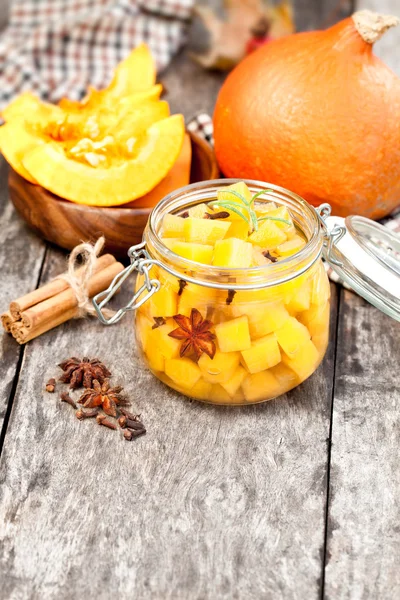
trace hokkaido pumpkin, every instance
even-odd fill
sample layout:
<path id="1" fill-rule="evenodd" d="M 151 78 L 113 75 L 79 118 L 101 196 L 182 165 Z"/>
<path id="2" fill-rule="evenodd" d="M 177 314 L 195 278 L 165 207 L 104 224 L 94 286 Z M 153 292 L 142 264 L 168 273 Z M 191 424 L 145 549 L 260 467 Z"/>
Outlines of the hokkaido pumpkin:
<path id="1" fill-rule="evenodd" d="M 152 124 L 135 142 L 132 148 L 117 146 L 111 135 L 97 145 L 87 138 L 78 142 L 81 153 L 73 152 L 74 148 L 66 149 L 64 145 L 56 142 L 39 145 L 23 155 L 22 164 L 33 179 L 46 189 L 63 198 L 81 204 L 96 206 L 114 206 L 124 204 L 149 192 L 164 178 L 175 162 L 181 150 L 184 137 L 184 122 L 182 115 L 175 115 Z"/>
<path id="2" fill-rule="evenodd" d="M 244 59 L 228 77 L 218 96 L 214 117 L 215 151 L 221 170 L 228 177 L 257 179 L 280 185 L 297 193 L 314 205 L 329 201 L 337 215 L 357 214 L 372 218 L 384 217 L 400 203 L 400 79 L 373 54 L 372 46 L 387 29 L 399 23 L 398 18 L 362 11 L 324 31 L 300 33 L 271 42 Z"/>

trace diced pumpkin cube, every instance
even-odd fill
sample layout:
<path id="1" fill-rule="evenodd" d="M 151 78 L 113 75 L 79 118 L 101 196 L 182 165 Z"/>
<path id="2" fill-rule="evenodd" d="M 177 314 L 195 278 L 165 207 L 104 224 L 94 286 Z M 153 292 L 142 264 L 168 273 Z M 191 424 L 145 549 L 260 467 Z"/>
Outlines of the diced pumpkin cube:
<path id="1" fill-rule="evenodd" d="M 165 364 L 165 372 L 167 376 L 184 390 L 190 391 L 200 378 L 201 377 L 201 373 L 200 369 L 196 363 L 189 359 L 184 357 L 185 358 L 176 358 L 166 359 Z"/>
<path id="2" fill-rule="evenodd" d="M 171 250 L 174 251 L 173 248 L 177 242 L 184 242 L 184 238 L 173 237 L 169 238 L 162 238 L 162 241 L 165 246 Z"/>
<path id="3" fill-rule="evenodd" d="M 177 314 L 177 304 L 178 298 L 176 293 L 167 286 L 161 286 L 159 290 L 152 295 L 148 302 L 149 304 L 149 311 L 152 316 L 163 317 L 169 317 Z"/>
<path id="4" fill-rule="evenodd" d="M 240 204 L 243 204 L 242 214 L 247 217 L 248 213 L 245 207 L 245 203 L 249 203 L 251 201 L 252 195 L 246 184 L 243 182 L 239 182 L 221 189 L 217 193 L 217 201 L 223 201 L 234 202 L 235 204 L 239 204 L 238 208 L 240 209 Z M 225 207 L 218 207 L 218 210 L 227 210 L 230 214 L 230 220 L 235 221 L 242 220 L 242 218 L 236 213 L 232 211 Z M 238 194 L 244 198 L 245 202 L 244 202 L 235 194 Z"/>
<path id="5" fill-rule="evenodd" d="M 262 248 L 261 248 L 257 246 L 253 246 L 252 257 L 252 261 L 251 266 L 263 266 L 271 263 L 272 261 L 264 256 Z"/>
<path id="6" fill-rule="evenodd" d="M 227 232 L 226 237 L 233 238 L 242 239 L 240 240 L 246 241 L 248 237 L 249 231 L 249 226 L 247 222 L 242 219 L 239 220 L 231 221 L 231 225 Z"/>
<path id="7" fill-rule="evenodd" d="M 290 317 L 281 328 L 276 331 L 276 335 L 280 346 L 287 355 L 291 356 L 296 354 L 307 344 L 310 339 L 310 334 L 307 328 L 294 317 Z"/>
<path id="8" fill-rule="evenodd" d="M 254 341 L 250 348 L 241 352 L 243 364 L 250 373 L 257 373 L 270 368 L 278 364 L 281 360 L 281 356 L 275 333 L 271 333 L 266 336 Z"/>
<path id="9" fill-rule="evenodd" d="M 183 257 L 184 258 L 200 263 L 205 264 L 211 264 L 213 256 L 213 246 L 204 244 L 196 243 L 191 243 L 179 241 L 175 241 L 173 244 L 169 245 L 170 250 Z"/>
<path id="10" fill-rule="evenodd" d="M 245 350 L 251 347 L 251 341 L 248 320 L 248 316 L 244 315 L 243 316 L 215 325 L 215 332 L 221 352 L 232 352 Z"/>
<path id="11" fill-rule="evenodd" d="M 294 235 L 293 238 L 276 247 L 276 253 L 281 257 L 287 257 L 292 255 L 296 253 L 304 247 L 306 243 L 306 241 L 298 235 Z"/>
<path id="12" fill-rule="evenodd" d="M 181 217 L 171 214 L 166 214 L 163 219 L 162 224 L 162 238 L 177 238 L 184 237 L 184 224 L 185 220 Z"/>
<path id="13" fill-rule="evenodd" d="M 168 334 L 175 329 L 179 327 L 178 326 L 173 319 L 168 319 L 166 323 L 152 330 L 151 334 L 149 335 L 148 348 L 156 347 L 164 357 L 168 359 L 177 357 L 180 351 L 181 343 L 180 341 L 169 336 Z"/>
<path id="14" fill-rule="evenodd" d="M 195 385 L 191 388 L 190 393 L 191 396 L 197 399 L 208 401 L 211 393 L 212 385 L 210 382 L 206 381 L 202 378 L 200 378 Z"/>
<path id="15" fill-rule="evenodd" d="M 259 225 L 258 230 L 253 232 L 248 238 L 251 243 L 255 245 L 260 246 L 265 249 L 272 249 L 285 242 L 287 238 L 284 232 L 278 227 L 276 223 L 270 220 L 260 221 Z"/>
<path id="16" fill-rule="evenodd" d="M 251 244 L 242 240 L 235 238 L 229 238 L 215 242 L 214 251 L 212 262 L 213 266 L 237 268 L 246 268 L 250 266 L 252 261 L 252 248 Z"/>
<path id="17" fill-rule="evenodd" d="M 280 229 L 285 232 L 286 236 L 290 239 L 296 234 L 296 230 L 291 216 L 286 206 L 280 206 L 274 209 L 269 210 L 265 216 L 272 217 L 275 219 L 282 219 L 282 221 L 278 220 L 272 222 Z M 287 223 L 283 222 L 287 220 Z"/>
<path id="18" fill-rule="evenodd" d="M 232 404 L 232 398 L 224 388 L 219 384 L 214 384 L 211 389 L 209 396 L 210 403 L 211 402 L 222 404 Z"/>
<path id="19" fill-rule="evenodd" d="M 330 307 L 328 300 L 325 304 L 318 305 L 314 304 L 310 308 L 299 315 L 299 319 L 308 329 L 312 337 L 326 333 L 329 329 Z"/>
<path id="20" fill-rule="evenodd" d="M 231 224 L 229 221 L 222 221 L 191 217 L 184 219 L 184 235 L 186 242 L 211 245 L 215 244 L 216 241 L 224 238 Z"/>
<path id="21" fill-rule="evenodd" d="M 153 347 L 148 349 L 146 356 L 148 364 L 151 370 L 158 372 L 164 371 L 165 365 L 165 358 L 157 347 Z"/>
<path id="22" fill-rule="evenodd" d="M 242 405 L 246 403 L 246 401 L 243 390 L 240 387 L 235 394 L 231 397 L 231 403 L 233 404 Z"/>
<path id="23" fill-rule="evenodd" d="M 303 284 L 293 295 L 290 300 L 286 305 L 287 309 L 291 314 L 295 314 L 309 309 L 311 300 L 311 282 L 308 278 Z"/>
<path id="24" fill-rule="evenodd" d="M 296 373 L 296 374 L 302 382 L 313 373 L 317 366 L 321 358 L 321 355 L 310 339 L 304 346 L 303 344 L 302 350 L 291 357 L 285 354 L 282 357 L 282 362 Z"/>
<path id="25" fill-rule="evenodd" d="M 321 263 L 319 268 L 316 272 L 312 279 L 311 304 L 325 304 L 330 297 L 330 285 L 328 277 L 324 267 L 322 263 Z"/>
<path id="26" fill-rule="evenodd" d="M 287 391 L 295 386 L 299 384 L 299 380 L 295 372 L 283 363 L 282 362 L 272 368 L 271 372 L 280 384 L 283 390 Z"/>
<path id="27" fill-rule="evenodd" d="M 275 203 L 276 202 L 260 202 L 260 198 L 256 201 L 255 206 L 255 210 L 257 217 L 262 217 L 264 216 L 271 211 L 276 209 L 277 207 Z"/>
<path id="28" fill-rule="evenodd" d="M 193 217 L 201 219 L 203 219 L 205 214 L 209 212 L 209 214 L 214 212 L 211 207 L 208 206 L 204 203 L 202 203 L 192 207 L 188 210 L 189 216 L 189 217 Z"/>
<path id="29" fill-rule="evenodd" d="M 152 330 L 152 326 L 153 324 L 151 320 L 142 312 L 136 312 L 136 318 L 135 329 L 138 341 L 141 345 L 144 352 L 145 352 L 148 345 L 149 336 Z"/>
<path id="30" fill-rule="evenodd" d="M 276 302 L 260 303 L 254 302 L 254 304 L 240 305 L 237 306 L 237 310 L 242 314 L 246 314 L 248 317 L 250 335 L 252 339 L 262 338 L 264 336 L 275 331 L 283 326 L 290 316 L 282 302 Z"/>
<path id="31" fill-rule="evenodd" d="M 281 394 L 281 387 L 278 381 L 270 371 L 261 371 L 263 372 L 248 375 L 242 384 L 242 389 L 247 402 L 256 402 L 274 398 Z"/>
<path id="32" fill-rule="evenodd" d="M 196 285 L 197 284 L 188 283 L 183 289 L 179 297 L 178 304 L 178 313 L 189 317 L 191 313 L 192 308 L 197 308 L 201 313 L 204 319 L 206 318 L 208 307 L 214 306 L 217 293 L 217 290 Z"/>
<path id="33" fill-rule="evenodd" d="M 233 375 L 239 365 L 240 357 L 240 352 L 230 352 L 224 353 L 218 350 L 217 350 L 213 359 L 204 353 L 203 353 L 198 362 L 199 367 L 201 370 L 204 380 L 213 383 L 223 383 L 229 380 Z"/>
<path id="34" fill-rule="evenodd" d="M 226 390 L 231 397 L 234 397 L 239 389 L 243 381 L 247 375 L 247 371 L 243 367 L 239 365 L 231 377 L 225 382 L 221 383 L 222 387 Z"/>
<path id="35" fill-rule="evenodd" d="M 322 356 L 324 354 L 327 348 L 329 341 L 329 329 L 327 328 L 324 333 L 317 334 L 312 336 L 312 341 L 315 346 Z"/>

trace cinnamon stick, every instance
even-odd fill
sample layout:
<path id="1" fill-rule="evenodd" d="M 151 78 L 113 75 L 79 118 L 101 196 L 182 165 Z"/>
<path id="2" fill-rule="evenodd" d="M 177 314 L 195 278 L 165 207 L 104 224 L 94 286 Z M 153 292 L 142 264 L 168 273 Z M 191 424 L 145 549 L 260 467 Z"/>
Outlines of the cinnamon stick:
<path id="1" fill-rule="evenodd" d="M 76 307 L 65 312 L 53 321 L 47 322 L 32 329 L 29 329 L 22 324 L 22 321 L 14 322 L 11 328 L 11 332 L 13 336 L 19 344 L 24 344 L 39 336 L 57 326 L 75 317 L 78 312 L 78 308 Z"/>
<path id="2" fill-rule="evenodd" d="M 11 333 L 11 328 L 13 324 L 15 321 L 9 311 L 7 311 L 1 315 L 1 319 L 2 325 L 4 329 L 7 333 Z"/>
<path id="3" fill-rule="evenodd" d="M 26 310 L 48 299 L 53 297 L 62 292 L 69 289 L 69 284 L 64 280 L 60 278 L 56 278 L 47 284 L 10 303 L 10 315 L 15 322 L 21 319 L 21 313 Z M 110 254 L 106 254 L 98 258 L 93 271 L 93 275 L 103 270 L 107 267 L 116 262 L 115 257 Z M 83 267 L 77 270 L 78 275 Z M 4 324 L 3 317 L 2 322 L 5 329 L 7 330 Z"/>
<path id="4" fill-rule="evenodd" d="M 62 319 L 66 312 L 74 309 L 77 310 L 77 299 L 72 289 L 68 288 L 60 293 L 43 301 L 31 307 L 21 313 L 22 321 L 22 326 L 29 330 L 42 330 L 49 323 L 49 327 L 45 331 L 55 326 L 60 323 L 65 322 Z M 115 276 L 124 269 L 123 265 L 118 262 L 113 262 L 109 266 L 93 275 L 88 282 L 88 295 L 90 298 L 108 287 Z"/>

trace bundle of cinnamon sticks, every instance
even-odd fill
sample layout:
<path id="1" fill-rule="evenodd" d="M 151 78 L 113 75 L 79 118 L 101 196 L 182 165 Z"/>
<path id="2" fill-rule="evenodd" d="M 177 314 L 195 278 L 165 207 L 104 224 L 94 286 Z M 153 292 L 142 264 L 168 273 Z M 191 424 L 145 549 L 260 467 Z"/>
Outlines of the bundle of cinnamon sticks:
<path id="1" fill-rule="evenodd" d="M 77 316 L 79 312 L 78 301 L 74 292 L 67 281 L 62 278 L 56 278 L 47 284 L 10 303 L 9 310 L 1 315 L 1 321 L 5 331 L 13 336 L 19 344 L 23 344 L 33 339 L 59 325 Z M 98 258 L 93 269 L 93 273 L 88 282 L 86 295 L 90 298 L 108 287 L 114 278 L 124 267 L 111 254 L 106 254 Z"/>

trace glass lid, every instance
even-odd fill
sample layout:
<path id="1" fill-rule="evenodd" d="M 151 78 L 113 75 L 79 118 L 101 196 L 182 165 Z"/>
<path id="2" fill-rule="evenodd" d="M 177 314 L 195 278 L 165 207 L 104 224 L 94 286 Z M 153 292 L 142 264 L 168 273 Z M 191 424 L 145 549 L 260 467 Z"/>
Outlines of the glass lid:
<path id="1" fill-rule="evenodd" d="M 327 216 L 324 221 L 328 230 L 328 240 L 324 248 L 324 257 L 336 274 L 357 293 L 386 314 L 400 322 L 400 236 L 382 225 L 363 217 L 351 216 L 344 218 L 332 216 Z"/>

